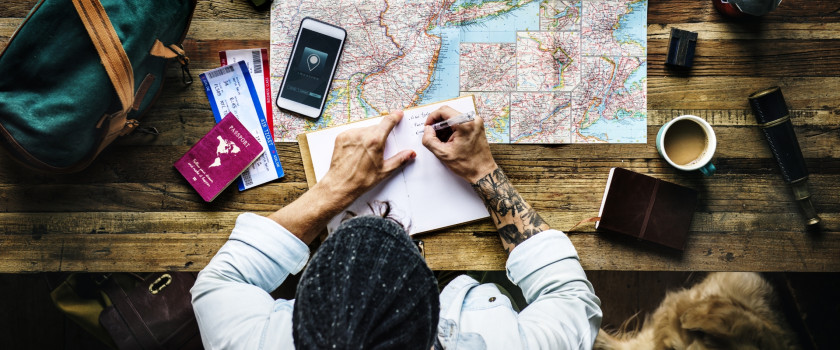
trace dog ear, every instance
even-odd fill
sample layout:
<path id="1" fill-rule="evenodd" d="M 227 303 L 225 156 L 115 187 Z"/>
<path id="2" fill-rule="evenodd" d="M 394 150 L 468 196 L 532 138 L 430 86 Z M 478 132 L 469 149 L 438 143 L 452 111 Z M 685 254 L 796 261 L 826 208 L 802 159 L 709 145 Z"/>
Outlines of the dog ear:
<path id="1" fill-rule="evenodd" d="M 732 305 L 716 298 L 709 299 L 700 301 L 688 309 L 679 317 L 681 328 L 691 331 L 699 331 L 706 334 L 722 336 L 730 335 L 731 331 L 730 321 L 734 318 Z"/>
<path id="2" fill-rule="evenodd" d="M 751 345 L 761 349 L 774 349 L 781 348 L 781 339 L 777 327 L 741 306 L 719 298 L 709 298 L 688 309 L 680 317 L 681 327 L 689 332 L 690 336 L 711 348 L 728 348 L 739 345 Z"/>

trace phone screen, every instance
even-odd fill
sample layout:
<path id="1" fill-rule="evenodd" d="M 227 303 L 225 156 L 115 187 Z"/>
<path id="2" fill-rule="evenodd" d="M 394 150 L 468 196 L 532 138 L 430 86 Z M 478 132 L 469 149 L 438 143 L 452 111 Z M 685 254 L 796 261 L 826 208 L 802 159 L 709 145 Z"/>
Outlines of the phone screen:
<path id="1" fill-rule="evenodd" d="M 320 108 L 327 92 L 333 68 L 342 43 L 340 39 L 321 34 L 303 27 L 300 34 L 296 48 L 289 67 L 284 89 L 281 93 L 281 97 L 316 108 Z"/>

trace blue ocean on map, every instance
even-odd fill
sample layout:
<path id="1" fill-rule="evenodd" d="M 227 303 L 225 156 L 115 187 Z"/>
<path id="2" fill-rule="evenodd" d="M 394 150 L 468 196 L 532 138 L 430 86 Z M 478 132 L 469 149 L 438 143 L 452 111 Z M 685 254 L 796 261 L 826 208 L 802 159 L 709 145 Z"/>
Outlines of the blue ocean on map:
<path id="1" fill-rule="evenodd" d="M 646 141 L 647 125 L 646 112 L 631 112 L 624 110 L 620 110 L 615 117 L 618 119 L 609 120 L 601 118 L 590 126 L 584 129 L 580 129 L 580 133 L 586 136 L 595 137 L 603 141 L 613 143 L 637 143 Z"/>
<path id="2" fill-rule="evenodd" d="M 646 79 L 647 75 L 646 71 L 647 67 L 646 60 L 640 64 L 640 65 L 636 70 L 631 73 L 625 81 L 624 88 L 628 90 L 632 90 L 639 89 L 644 80 Z"/>
<path id="3" fill-rule="evenodd" d="M 622 16 L 619 22 L 619 27 L 613 33 L 613 37 L 618 41 L 624 43 L 638 43 L 642 47 L 646 47 L 647 27 L 646 29 L 647 19 L 647 0 L 641 1 L 629 5 L 631 11 L 629 14 Z"/>
<path id="4" fill-rule="evenodd" d="M 432 83 L 422 94 L 418 103 L 423 104 L 459 97 L 459 62 L 460 58 L 459 45 L 462 42 L 516 42 L 516 31 L 539 30 L 539 9 L 540 1 L 533 1 L 503 14 L 491 16 L 466 25 L 453 24 L 446 26 L 439 25 L 427 30 L 428 34 L 440 37 L 442 44 L 432 77 Z M 453 8 L 482 2 L 475 0 L 458 0 L 452 6 Z"/>
<path id="5" fill-rule="evenodd" d="M 595 137 L 601 140 L 613 143 L 638 143 L 646 141 L 647 127 L 646 111 L 633 111 L 621 110 L 611 119 L 601 118 L 588 127 L 580 130 L 581 134 L 586 136 Z M 642 89 L 645 83 L 647 67 L 646 61 L 642 61 L 638 68 L 632 72 L 624 82 L 623 89 L 628 91 L 617 90 L 616 93 L 625 93 Z M 605 97 L 601 104 L 595 107 L 597 114 L 602 115 L 605 109 L 609 97 Z M 615 79 L 615 75 L 611 79 Z"/>
<path id="6" fill-rule="evenodd" d="M 487 129 L 488 133 L 487 137 L 489 142 L 494 143 L 510 143 L 510 131 L 509 125 L 505 124 L 501 127 L 492 129 Z"/>
<path id="7" fill-rule="evenodd" d="M 579 13 L 580 13 L 581 7 L 582 6 L 580 2 L 576 2 L 578 3 L 570 4 L 564 11 L 560 12 L 550 18 L 552 18 L 557 19 L 566 17 L 570 15 L 570 11 L 575 10 Z"/>
<path id="8" fill-rule="evenodd" d="M 502 14 L 496 15 L 479 20 L 473 23 L 460 26 L 461 32 L 461 42 L 507 43 L 514 43 L 516 40 L 516 32 L 530 30 L 535 31 L 539 31 L 539 17 L 540 1 L 534 1 Z M 451 7 L 456 7 L 471 3 L 479 3 L 482 1 L 459 0 Z"/>
<path id="9" fill-rule="evenodd" d="M 455 27 L 435 27 L 427 31 L 429 34 L 439 36 L 442 42 L 441 47 L 429 87 L 421 95 L 418 104 L 425 104 L 458 97 L 459 93 L 459 28 Z"/>

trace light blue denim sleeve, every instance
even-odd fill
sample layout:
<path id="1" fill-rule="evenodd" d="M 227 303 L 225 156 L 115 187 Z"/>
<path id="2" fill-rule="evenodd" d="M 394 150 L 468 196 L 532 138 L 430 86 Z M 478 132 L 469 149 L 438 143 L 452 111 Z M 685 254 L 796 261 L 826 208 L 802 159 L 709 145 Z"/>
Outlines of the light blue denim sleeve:
<path id="1" fill-rule="evenodd" d="M 283 227 L 268 218 L 251 213 L 246 213 L 239 216 L 228 240 L 200 273 L 191 291 L 192 301 L 205 349 L 259 349 L 265 346 L 274 347 L 276 339 L 286 339 L 291 345 L 291 323 L 292 301 L 282 300 L 276 301 L 268 294 L 275 289 L 291 274 L 299 273 L 309 259 L 309 249 L 305 244 Z"/>
<path id="2" fill-rule="evenodd" d="M 506 266 L 508 278 L 522 289 L 524 296 L 529 304 L 518 316 L 521 336 L 529 349 L 591 349 L 601 324 L 602 316 L 600 301 L 596 295 L 581 266 L 576 251 L 568 237 L 562 231 L 550 230 L 535 235 L 517 246 L 509 256 Z"/>

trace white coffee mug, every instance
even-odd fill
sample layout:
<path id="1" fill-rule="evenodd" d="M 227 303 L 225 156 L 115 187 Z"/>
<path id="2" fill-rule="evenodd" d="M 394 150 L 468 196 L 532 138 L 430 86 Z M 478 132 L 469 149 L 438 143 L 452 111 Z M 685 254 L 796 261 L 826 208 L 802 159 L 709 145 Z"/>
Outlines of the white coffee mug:
<path id="1" fill-rule="evenodd" d="M 660 155 L 672 166 L 680 170 L 687 171 L 700 170 L 705 176 L 711 176 L 717 170 L 711 161 L 716 149 L 716 136 L 710 124 L 702 118 L 692 115 L 682 115 L 668 122 L 661 127 L 656 138 L 656 148 Z"/>

